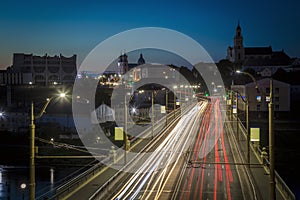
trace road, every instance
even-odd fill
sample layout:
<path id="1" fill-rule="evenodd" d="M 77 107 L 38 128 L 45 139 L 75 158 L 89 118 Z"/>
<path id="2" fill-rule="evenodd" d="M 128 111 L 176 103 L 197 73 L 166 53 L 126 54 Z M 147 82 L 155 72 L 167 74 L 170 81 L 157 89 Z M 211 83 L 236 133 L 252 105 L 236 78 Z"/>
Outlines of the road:
<path id="1" fill-rule="evenodd" d="M 199 200 L 204 199 L 247 199 L 252 197 L 249 177 L 246 174 L 246 165 L 235 165 L 243 162 L 239 158 L 239 151 L 234 144 L 229 144 L 234 142 L 233 138 L 230 139 L 229 135 L 224 129 L 224 125 L 223 116 L 221 112 L 220 99 L 214 97 L 210 103 L 205 102 L 201 102 L 187 113 L 182 118 L 177 125 L 167 137 L 144 163 L 118 191 L 114 193 L 111 199 L 189 199 Z"/>
<path id="2" fill-rule="evenodd" d="M 126 170 L 116 171 L 109 168 L 100 173 L 87 184 L 84 184 L 70 194 L 68 199 L 78 199 L 78 197 L 86 197 L 92 199 L 151 199 L 167 200 L 171 199 L 188 200 L 192 199 L 197 200 L 206 199 L 268 199 L 268 184 L 269 180 L 264 167 L 257 154 L 251 153 L 251 162 L 246 164 L 243 152 L 243 145 L 239 144 L 244 140 L 237 140 L 233 124 L 234 121 L 229 121 L 224 113 L 224 109 L 219 98 L 211 98 L 210 102 L 206 100 L 198 102 L 197 106 L 192 105 L 182 113 L 180 118 L 156 137 L 149 141 L 143 150 L 139 150 L 136 155 L 129 163 L 124 166 Z M 281 192 L 277 190 L 277 195 L 278 199 L 282 199 Z M 98 192 L 89 193 L 95 187 Z"/>
<path id="3" fill-rule="evenodd" d="M 220 106 L 220 99 L 213 99 L 210 105 L 209 104 L 201 122 L 198 135 L 191 152 L 190 153 L 189 160 L 185 168 L 183 168 L 181 178 L 177 187 L 176 191 L 173 196 L 174 199 L 206 199 L 244 199 L 239 177 L 238 171 L 232 163 L 234 162 L 231 150 L 227 141 L 223 125 L 223 121 Z"/>
<path id="4" fill-rule="evenodd" d="M 176 167 L 181 157 L 188 149 L 194 140 L 197 132 L 200 117 L 204 112 L 208 102 L 200 102 L 187 113 L 182 116 L 181 119 L 176 126 L 160 144 L 152 154 L 145 160 L 143 164 L 131 177 L 123 186 L 122 188 L 115 193 L 112 199 L 159 199 L 165 189 L 166 184 L 170 178 L 173 171 Z"/>

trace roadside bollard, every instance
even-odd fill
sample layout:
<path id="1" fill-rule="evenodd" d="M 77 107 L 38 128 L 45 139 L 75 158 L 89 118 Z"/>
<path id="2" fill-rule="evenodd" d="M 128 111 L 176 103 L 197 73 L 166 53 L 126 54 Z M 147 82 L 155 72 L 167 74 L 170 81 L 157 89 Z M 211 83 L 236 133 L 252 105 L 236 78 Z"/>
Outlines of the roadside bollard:
<path id="1" fill-rule="evenodd" d="M 261 157 L 263 162 L 263 166 L 264 164 L 266 167 L 268 156 L 268 154 L 266 150 L 266 147 L 264 147 L 262 148 Z"/>
<path id="2" fill-rule="evenodd" d="M 126 136 L 126 151 L 129 151 L 130 147 L 130 139 L 129 141 L 128 136 Z"/>
<path id="3" fill-rule="evenodd" d="M 109 156 L 111 160 L 111 162 L 112 160 L 114 164 L 116 161 L 116 151 L 114 146 L 111 146 L 111 150 L 109 152 Z"/>

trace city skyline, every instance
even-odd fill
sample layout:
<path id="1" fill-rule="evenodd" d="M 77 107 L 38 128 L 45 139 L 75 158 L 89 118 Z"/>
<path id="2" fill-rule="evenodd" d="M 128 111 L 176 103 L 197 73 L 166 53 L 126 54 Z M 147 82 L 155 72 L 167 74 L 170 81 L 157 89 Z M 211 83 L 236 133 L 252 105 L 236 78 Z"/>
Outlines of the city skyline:
<path id="1" fill-rule="evenodd" d="M 203 46 L 216 62 L 226 57 L 226 49 L 233 44 L 233 38 L 238 21 L 240 21 L 244 38 L 245 46 L 271 46 L 275 50 L 283 50 L 291 57 L 300 57 L 300 42 L 298 38 L 300 31 L 299 12 L 297 12 L 297 2 L 293 1 L 289 4 L 283 4 L 277 1 L 271 3 L 255 1 L 248 5 L 242 4 L 238 1 L 222 2 L 200 2 L 194 1 L 182 2 L 178 1 L 150 2 L 145 3 L 141 1 L 117 2 L 75 1 L 69 2 L 48 1 L 41 3 L 37 1 L 25 2 L 18 1 L 2 2 L 0 8 L 0 24 L 2 28 L 0 35 L 0 69 L 5 69 L 12 64 L 13 53 L 25 53 L 39 55 L 57 55 L 62 54 L 68 56 L 75 54 L 79 57 L 76 64 L 80 65 L 87 54 L 102 41 L 114 35 L 127 30 L 142 27 L 160 27 L 172 29 L 183 33 L 194 39 Z M 120 51 L 124 49 L 120 45 Z"/>

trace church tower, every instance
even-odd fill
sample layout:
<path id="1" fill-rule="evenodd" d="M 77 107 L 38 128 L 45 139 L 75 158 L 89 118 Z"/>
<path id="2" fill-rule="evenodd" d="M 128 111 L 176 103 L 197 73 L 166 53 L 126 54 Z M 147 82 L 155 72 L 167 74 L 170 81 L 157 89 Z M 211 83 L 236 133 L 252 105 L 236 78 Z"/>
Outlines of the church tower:
<path id="1" fill-rule="evenodd" d="M 145 63 L 145 61 L 143 57 L 143 54 L 140 54 L 140 56 L 137 63 L 138 63 L 138 65 L 146 64 Z"/>
<path id="2" fill-rule="evenodd" d="M 128 72 L 128 58 L 126 54 L 124 54 L 126 53 L 122 54 L 119 56 L 118 65 L 118 74 L 121 75 L 126 74 L 124 73 Z"/>
<path id="3" fill-rule="evenodd" d="M 234 39 L 234 44 L 233 48 L 234 52 L 234 62 L 239 62 L 243 61 L 245 56 L 245 52 L 243 44 L 243 40 L 242 31 L 240 26 L 240 22 L 239 21 L 236 29 L 236 33 Z"/>

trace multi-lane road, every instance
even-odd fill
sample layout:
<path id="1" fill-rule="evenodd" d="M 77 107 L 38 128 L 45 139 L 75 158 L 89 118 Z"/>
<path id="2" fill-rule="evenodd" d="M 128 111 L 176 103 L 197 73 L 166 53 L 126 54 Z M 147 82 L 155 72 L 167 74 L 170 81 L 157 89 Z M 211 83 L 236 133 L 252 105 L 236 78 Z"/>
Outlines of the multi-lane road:
<path id="1" fill-rule="evenodd" d="M 224 118 L 226 117 L 222 112 L 219 98 L 213 98 L 209 101 L 200 101 L 193 107 L 187 111 L 183 112 L 179 120 L 176 125 L 172 126 L 172 129 L 165 132 L 163 137 L 157 140 L 153 140 L 151 151 L 146 154 L 142 152 L 136 156 L 131 164 L 127 166 L 127 173 L 123 173 L 122 178 L 117 178 L 113 181 L 109 183 L 109 189 L 101 190 L 96 199 L 151 199 L 192 199 L 197 200 L 206 199 L 255 199 L 252 194 L 254 188 L 246 167 L 243 163 L 233 135 L 229 128 L 224 127 Z M 99 174 L 99 181 L 103 175 Z"/>
<path id="2" fill-rule="evenodd" d="M 113 193 L 110 199 L 192 199 L 196 200 L 203 199 L 246 199 L 251 196 L 251 191 L 250 182 L 245 172 L 246 166 L 235 165 L 239 161 L 237 149 L 233 150 L 235 145 L 229 145 L 230 138 L 224 128 L 224 116 L 221 112 L 220 99 L 214 97 L 210 102 L 202 101 L 187 113 L 183 115 L 181 119 L 176 126 L 160 144 L 151 155 L 123 186 Z"/>
<path id="3" fill-rule="evenodd" d="M 190 153 L 189 159 L 183 170 L 173 196 L 177 199 L 192 199 L 196 200 L 207 199 L 244 199 L 237 169 L 234 164 L 233 155 L 229 147 L 227 137 L 224 130 L 222 115 L 220 109 L 220 103 L 219 99 L 212 99 L 212 102 L 208 106 L 200 123 L 201 124 L 195 141 Z"/>
<path id="4" fill-rule="evenodd" d="M 151 154 L 148 159 L 144 161 L 142 166 L 138 169 L 136 171 L 127 182 L 123 186 L 119 191 L 115 193 L 112 199 L 159 199 L 161 195 L 165 189 L 166 184 L 172 172 L 178 165 L 179 158 L 183 155 L 190 146 L 191 145 L 197 130 L 198 120 L 204 111 L 207 103 L 205 102 L 199 103 L 187 113 L 182 116 L 180 120 L 175 127 Z"/>

